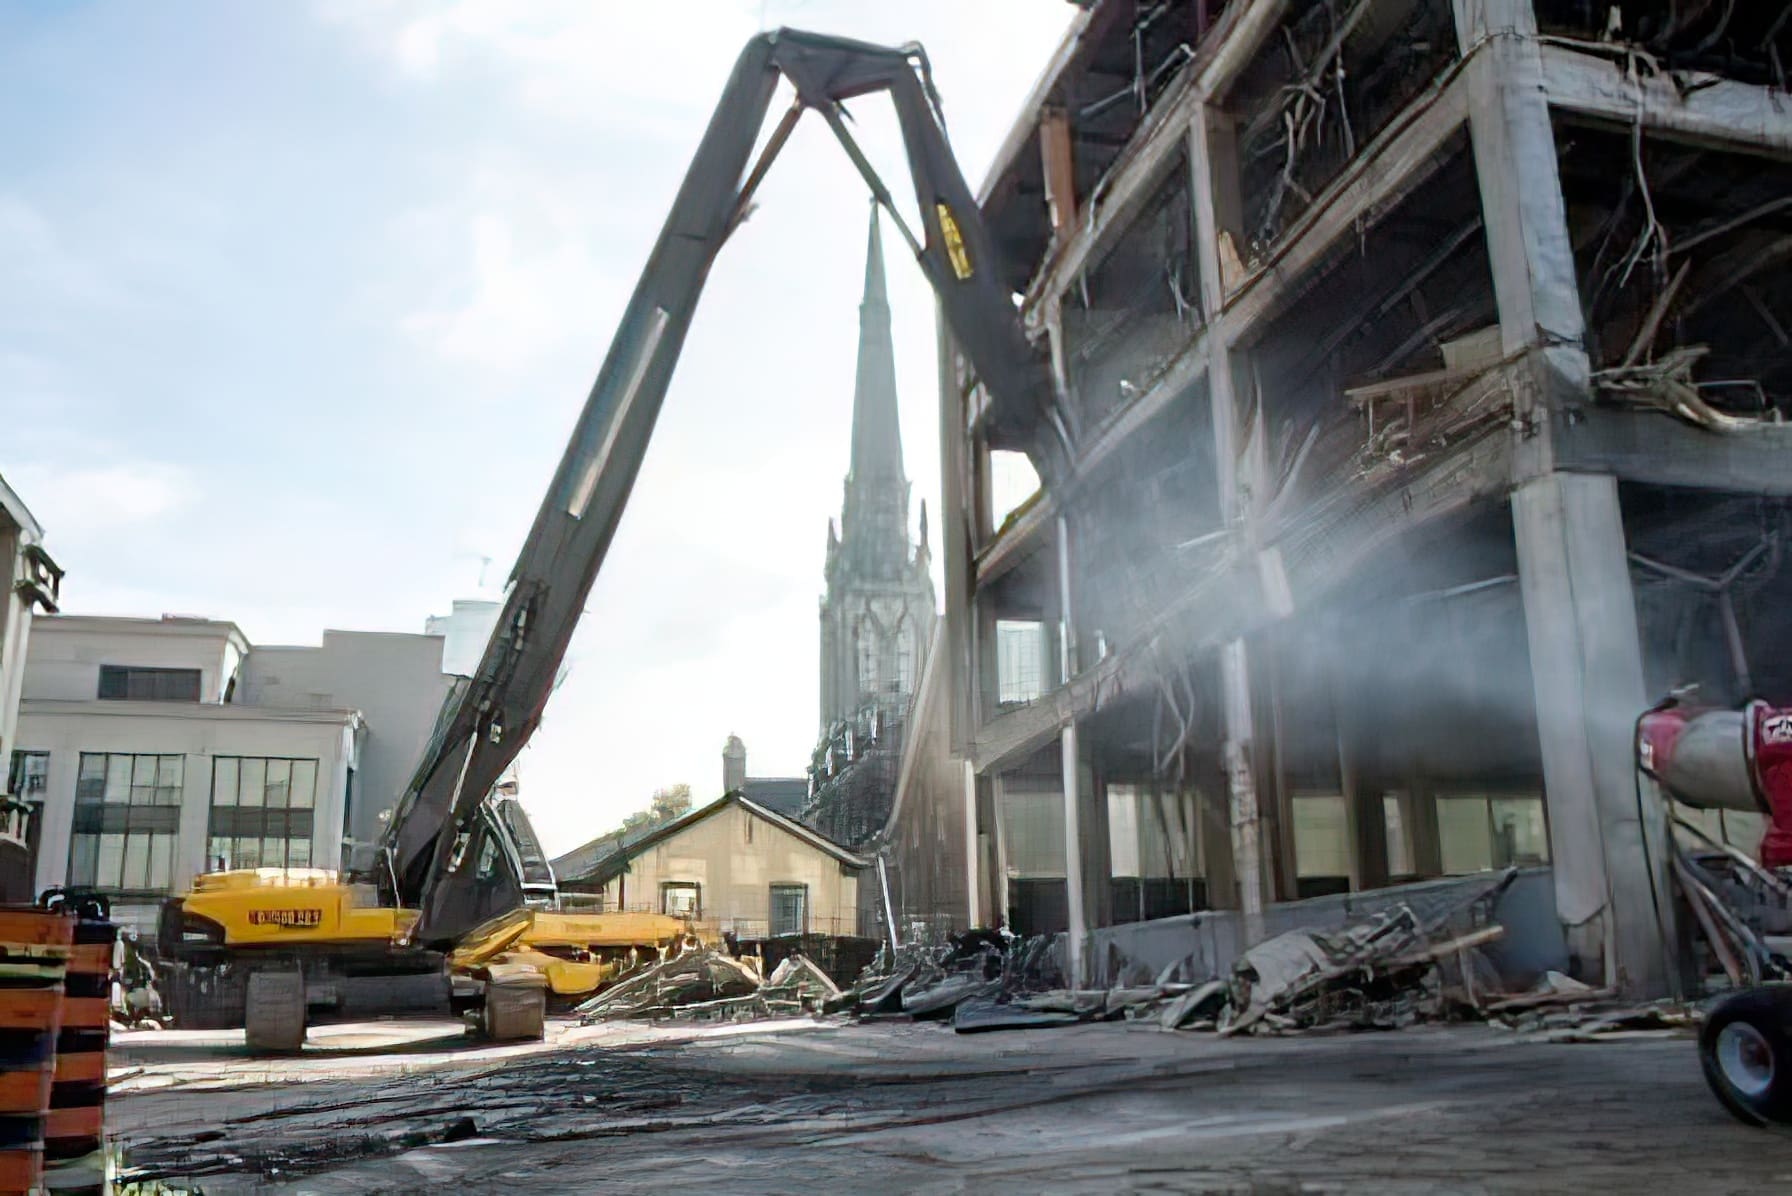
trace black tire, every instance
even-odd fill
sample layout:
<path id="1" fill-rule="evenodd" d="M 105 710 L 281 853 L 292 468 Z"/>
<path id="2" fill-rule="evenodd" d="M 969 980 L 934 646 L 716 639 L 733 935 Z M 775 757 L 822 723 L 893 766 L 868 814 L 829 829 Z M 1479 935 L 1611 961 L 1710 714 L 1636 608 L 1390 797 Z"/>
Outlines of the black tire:
<path id="1" fill-rule="evenodd" d="M 1698 1041 L 1703 1073 L 1714 1094 L 1730 1113 L 1750 1126 L 1792 1125 L 1792 985 L 1781 984 L 1742 990 L 1717 1002 L 1709 1011 Z"/>

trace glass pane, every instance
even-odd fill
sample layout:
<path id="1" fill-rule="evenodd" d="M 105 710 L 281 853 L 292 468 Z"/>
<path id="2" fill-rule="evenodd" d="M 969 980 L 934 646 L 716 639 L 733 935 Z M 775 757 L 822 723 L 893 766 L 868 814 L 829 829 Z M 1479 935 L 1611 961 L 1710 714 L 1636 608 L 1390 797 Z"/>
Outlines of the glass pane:
<path id="1" fill-rule="evenodd" d="M 1049 782 L 1012 781 L 1007 784 L 1002 795 L 1002 813 L 1009 875 L 1018 878 L 1063 878 L 1065 874 L 1064 802 L 1061 792 Z"/>
<path id="2" fill-rule="evenodd" d="M 261 841 L 261 867 L 284 867 L 285 860 L 284 856 L 285 840 L 271 836 L 266 836 Z"/>
<path id="3" fill-rule="evenodd" d="M 231 841 L 225 838 L 213 837 L 208 841 L 207 857 L 205 865 L 207 871 L 224 871 L 230 867 Z"/>
<path id="4" fill-rule="evenodd" d="M 155 803 L 156 780 L 158 757 L 147 755 L 132 756 L 131 800 L 132 805 L 150 805 Z"/>
<path id="5" fill-rule="evenodd" d="M 147 881 L 149 840 L 152 836 L 140 832 L 125 835 L 125 847 L 123 860 L 121 886 L 127 888 L 144 888 Z"/>
<path id="6" fill-rule="evenodd" d="M 1296 795 L 1293 800 L 1296 864 L 1297 875 L 1301 877 L 1347 877 L 1351 874 L 1348 826 L 1345 801 L 1341 795 Z"/>
<path id="7" fill-rule="evenodd" d="M 311 841 L 307 838 L 300 838 L 289 841 L 288 858 L 289 866 L 296 867 L 309 867 L 311 863 Z"/>
<path id="8" fill-rule="evenodd" d="M 158 759 L 156 774 L 156 804 L 179 806 L 184 782 L 185 757 L 180 755 L 164 755 Z"/>
<path id="9" fill-rule="evenodd" d="M 125 846 L 123 834 L 106 833 L 99 836 L 99 847 L 94 884 L 104 887 L 120 887 Z"/>
<path id="10" fill-rule="evenodd" d="M 239 761 L 233 757 L 217 757 L 214 761 L 212 804 L 216 806 L 234 806 L 237 801 L 237 791 L 239 775 Z"/>
<path id="11" fill-rule="evenodd" d="M 236 846 L 232 866 L 242 869 L 252 869 L 260 866 L 260 839 L 248 838 L 239 837 L 236 841 Z"/>
<path id="12" fill-rule="evenodd" d="M 291 763 L 291 780 L 290 805 L 294 808 L 310 808 L 314 805 L 317 774 L 317 760 L 296 760 Z"/>
<path id="13" fill-rule="evenodd" d="M 1031 702 L 1043 693 L 1043 624 L 1037 621 L 1001 620 L 996 625 L 996 648 L 998 683 L 998 701 L 1002 703 Z"/>
<path id="14" fill-rule="evenodd" d="M 77 783 L 77 800 L 99 802 L 104 796 L 107 758 L 104 754 L 94 753 L 81 753 Z"/>
<path id="15" fill-rule="evenodd" d="M 70 868 L 70 884 L 80 886 L 90 886 L 96 884 L 96 869 L 99 846 L 99 836 L 92 834 L 78 834 L 73 837 Z"/>
<path id="16" fill-rule="evenodd" d="M 171 885 L 173 835 L 155 834 L 147 837 L 149 841 L 149 857 L 145 882 L 147 887 L 166 891 Z"/>
<path id="17" fill-rule="evenodd" d="M 107 768 L 105 786 L 105 801 L 124 804 L 129 802 L 133 762 L 133 758 L 128 755 L 114 754 L 107 757 Z"/>
<path id="18" fill-rule="evenodd" d="M 288 760 L 267 760 L 266 765 L 266 779 L 265 802 L 268 807 L 284 809 L 287 805 L 290 782 L 291 766 Z"/>
<path id="19" fill-rule="evenodd" d="M 1548 863 L 1549 855 L 1544 809 L 1541 798 L 1495 798 L 1490 803 L 1494 840 L 1494 866 L 1503 868 L 1512 865 L 1525 867 Z"/>
<path id="20" fill-rule="evenodd" d="M 1442 870 L 1447 874 L 1461 874 L 1488 870 L 1493 867 L 1493 847 L 1487 799 L 1483 797 L 1438 797 L 1436 802 Z"/>
<path id="21" fill-rule="evenodd" d="M 1197 789 L 1177 794 L 1164 794 L 1166 810 L 1174 810 L 1180 815 L 1181 823 L 1172 822 L 1172 826 L 1181 826 L 1180 841 L 1177 851 L 1176 864 L 1178 877 L 1205 877 L 1205 867 L 1202 843 L 1202 825 L 1200 812 L 1206 796 Z"/>
<path id="22" fill-rule="evenodd" d="M 243 758 L 240 763 L 240 774 L 239 803 L 244 806 L 254 806 L 258 807 L 263 805 L 266 779 L 266 760 L 259 758 Z"/>
<path id="23" fill-rule="evenodd" d="M 1140 794 L 1134 786 L 1111 784 L 1107 787 L 1108 822 L 1111 875 L 1115 877 L 1139 877 L 1141 864 Z"/>
<path id="24" fill-rule="evenodd" d="M 1382 803 L 1386 838 L 1387 863 L 1389 875 L 1395 877 L 1410 876 L 1415 874 L 1409 831 L 1404 815 L 1405 799 L 1401 794 L 1389 793 L 1384 795 Z"/>

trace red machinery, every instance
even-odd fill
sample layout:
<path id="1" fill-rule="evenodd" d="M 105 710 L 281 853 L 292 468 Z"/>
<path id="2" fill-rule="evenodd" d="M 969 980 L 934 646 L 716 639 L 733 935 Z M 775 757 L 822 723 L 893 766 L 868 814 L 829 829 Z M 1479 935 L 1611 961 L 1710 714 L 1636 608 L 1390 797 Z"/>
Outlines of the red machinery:
<path id="1" fill-rule="evenodd" d="M 1686 704 L 1678 694 L 1645 713 L 1636 725 L 1637 764 L 1672 798 L 1689 806 L 1764 813 L 1769 818 L 1756 861 L 1723 844 L 1702 856 L 1674 847 L 1673 870 L 1715 950 L 1739 988 L 1710 1007 L 1700 1037 L 1701 1063 L 1710 1088 L 1731 1113 L 1751 1125 L 1792 1124 L 1792 984 L 1785 984 L 1789 920 L 1792 916 L 1792 870 L 1792 845 L 1792 711 L 1755 700 L 1739 711 L 1708 709 Z"/>
<path id="2" fill-rule="evenodd" d="M 1751 702 L 1741 711 L 1706 709 L 1683 704 L 1676 696 L 1648 711 L 1637 723 L 1638 765 L 1677 800 L 1692 806 L 1766 813 L 1770 821 L 1760 847 L 1759 862 L 1767 868 L 1792 867 L 1792 709 L 1775 708 L 1762 701 Z"/>

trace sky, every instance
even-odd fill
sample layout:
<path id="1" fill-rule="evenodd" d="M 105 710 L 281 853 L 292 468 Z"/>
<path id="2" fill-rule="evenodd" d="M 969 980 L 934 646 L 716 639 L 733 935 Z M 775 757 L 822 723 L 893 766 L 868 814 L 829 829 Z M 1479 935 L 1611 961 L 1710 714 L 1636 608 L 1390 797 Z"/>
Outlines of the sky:
<path id="1" fill-rule="evenodd" d="M 496 597 L 733 60 L 753 33 L 783 25 L 928 48 L 959 162 L 975 188 L 1076 9 L 1064 0 L 767 0 L 648 4 L 575 0 L 293 0 L 277 4 L 0 1 L 0 471 L 43 524 L 70 614 L 198 614 L 236 621 L 254 644 L 316 644 L 324 628 L 415 632 L 457 598 Z M 817 616 L 827 524 L 843 497 L 868 206 L 865 188 L 819 119 L 807 116 L 712 274 L 633 496 L 570 649 L 568 675 L 519 766 L 524 801 L 550 851 L 566 851 L 646 805 L 654 789 L 685 781 L 700 798 L 719 791 L 722 742 L 739 733 L 752 775 L 799 775 L 817 734 Z M 903 444 L 915 496 L 937 513 L 939 488 L 935 330 L 931 293 L 898 238 L 886 227 Z M 887 101 L 852 106 L 862 141 L 909 214 L 914 209 Z"/>

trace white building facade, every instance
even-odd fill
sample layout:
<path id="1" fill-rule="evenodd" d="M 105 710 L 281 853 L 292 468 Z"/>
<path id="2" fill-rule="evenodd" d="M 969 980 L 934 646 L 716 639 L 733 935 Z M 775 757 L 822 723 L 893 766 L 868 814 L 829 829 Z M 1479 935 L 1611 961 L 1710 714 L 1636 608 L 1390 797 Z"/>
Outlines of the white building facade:
<path id="1" fill-rule="evenodd" d="M 168 616 L 158 619 L 64 616 L 36 620 L 12 757 L 14 775 L 30 778 L 41 807 L 34 877 L 37 890 L 63 884 L 93 886 L 111 894 L 117 920 L 145 931 L 152 930 L 162 899 L 187 887 L 196 874 L 221 868 L 339 866 L 348 841 L 376 832 L 415 763 L 452 679 L 441 672 L 441 637 L 328 631 L 320 647 L 253 647 L 233 622 Z"/>

